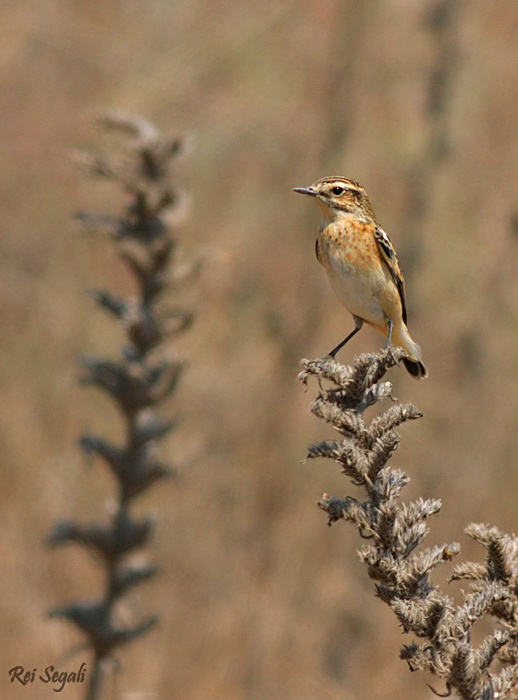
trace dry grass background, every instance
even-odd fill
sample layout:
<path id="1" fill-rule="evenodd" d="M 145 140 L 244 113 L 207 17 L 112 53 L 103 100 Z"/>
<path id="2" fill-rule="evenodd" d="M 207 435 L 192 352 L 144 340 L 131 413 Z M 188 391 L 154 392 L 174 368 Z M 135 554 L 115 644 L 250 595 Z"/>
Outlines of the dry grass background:
<path id="1" fill-rule="evenodd" d="M 7 672 L 13 664 L 74 666 L 62 657 L 77 641 L 66 624 L 45 620 L 45 612 L 60 603 L 94 595 L 100 584 L 98 572 L 84 552 L 44 550 L 43 541 L 55 521 L 72 513 L 97 518 L 112 483 L 99 467 L 85 468 L 75 442 L 83 430 L 120 431 L 112 406 L 89 391 L 76 387 L 77 358 L 82 352 L 116 351 L 121 337 L 85 297 L 84 291 L 101 286 L 128 291 L 129 279 L 104 241 L 76 236 L 70 232 L 70 213 L 77 208 L 118 208 L 116 189 L 84 179 L 69 160 L 70 149 L 86 146 L 108 147 L 83 116 L 91 108 L 128 109 L 154 121 L 162 130 L 192 133 L 195 148 L 178 176 L 193 197 L 183 236 L 186 257 L 202 251 L 206 261 L 202 277 L 186 295 L 199 306 L 196 324 L 177 348 L 190 361 L 171 412 L 181 411 L 184 423 L 166 447 L 185 472 L 182 485 L 160 485 L 140 505 L 160 518 L 153 554 L 164 573 L 131 599 L 137 611 L 162 613 L 162 626 L 124 653 L 118 690 L 122 698 L 333 700 L 340 698 L 429 698 L 424 678 L 411 675 L 396 654 L 402 635 L 390 613 L 372 596 L 371 585 L 356 558 L 357 539 L 345 528 L 328 528 L 315 503 L 323 491 L 340 494 L 344 486 L 337 470 L 323 463 L 300 464 L 309 442 L 328 437 L 307 410 L 311 399 L 296 381 L 299 357 L 320 356 L 341 338 L 351 321 L 334 300 L 313 254 L 317 213 L 289 191 L 329 173 L 345 174 L 364 183 L 407 271 L 412 331 L 423 347 L 431 378 L 416 384 L 402 371 L 395 373 L 396 394 L 415 403 L 426 415 L 418 424 L 405 427 L 398 463 L 413 478 L 407 496 L 441 497 L 444 510 L 432 524 L 431 541 L 460 539 L 466 558 L 481 556 L 461 530 L 470 520 L 490 522 L 505 531 L 516 531 L 518 370 L 518 136 L 518 5 L 505 1 L 458 0 L 441 28 L 435 2 L 330 0 L 251 3 L 235 1 L 25 0 L 0 6 L 1 166 L 0 174 L 2 339 L 0 347 L 2 459 L 1 688 L 4 697 L 42 698 L 53 694 L 47 686 L 12 687 Z M 379 347 L 380 337 L 365 329 L 340 357 Z M 435 78 L 444 100 L 430 111 L 430 81 Z M 61 696 L 75 700 L 82 695 L 70 686 Z"/>

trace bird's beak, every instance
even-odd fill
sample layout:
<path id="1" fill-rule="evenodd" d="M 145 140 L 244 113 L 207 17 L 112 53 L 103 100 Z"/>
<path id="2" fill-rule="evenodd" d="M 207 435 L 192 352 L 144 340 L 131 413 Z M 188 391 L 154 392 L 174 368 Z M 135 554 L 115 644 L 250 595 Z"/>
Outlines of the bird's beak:
<path id="1" fill-rule="evenodd" d="M 317 196 L 317 194 L 316 190 L 311 187 L 302 187 L 300 188 L 294 188 L 293 191 L 299 193 L 312 196 Z"/>

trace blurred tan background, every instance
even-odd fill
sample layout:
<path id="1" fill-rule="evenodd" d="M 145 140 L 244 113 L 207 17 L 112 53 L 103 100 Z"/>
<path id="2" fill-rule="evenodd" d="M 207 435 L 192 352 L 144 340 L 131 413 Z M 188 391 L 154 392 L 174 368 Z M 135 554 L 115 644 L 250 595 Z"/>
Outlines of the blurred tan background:
<path id="1" fill-rule="evenodd" d="M 194 146 L 177 179 L 192 195 L 191 212 L 180 233 L 187 258 L 201 252 L 206 260 L 202 276 L 182 297 L 199 308 L 196 323 L 175 348 L 189 362 L 179 391 L 165 411 L 182 415 L 181 427 L 164 446 L 164 454 L 182 469 L 182 483 L 162 483 L 138 503 L 139 512 L 154 514 L 159 523 L 151 554 L 163 575 L 133 593 L 130 614 L 160 613 L 161 626 L 124 652 L 115 698 L 335 700 L 431 698 L 425 675 L 412 675 L 398 656 L 398 645 L 406 641 L 389 610 L 373 597 L 371 584 L 356 558 L 359 535 L 342 522 L 330 529 L 315 503 L 322 493 L 355 493 L 331 462 L 303 462 L 307 443 L 333 436 L 307 410 L 317 387 L 305 394 L 296 380 L 299 357 L 323 356 L 353 325 L 335 300 L 313 253 L 318 216 L 313 204 L 290 192 L 324 175 L 342 174 L 364 183 L 379 218 L 397 248 L 407 279 L 411 331 L 422 346 L 430 378 L 417 384 L 402 371 L 392 373 L 397 397 L 417 403 L 425 419 L 403 427 L 403 445 L 393 461 L 412 477 L 405 498 L 441 497 L 444 511 L 430 523 L 429 543 L 460 540 L 463 558 L 483 556 L 462 533 L 469 521 L 486 521 L 510 532 L 517 530 L 518 439 L 518 4 L 508 1 L 300 0 L 254 3 L 235 0 L 21 0 L 0 6 L 0 181 L 2 338 L 0 348 L 2 546 L 0 680 L 1 696 L 28 699 L 54 696 L 49 686 L 10 686 L 10 666 L 75 668 L 88 655 L 65 656 L 80 640 L 64 623 L 44 619 L 48 608 L 97 595 L 102 583 L 98 569 L 85 552 L 69 548 L 47 552 L 43 540 L 59 517 L 101 518 L 112 483 L 99 464 L 85 465 L 76 441 L 84 429 L 115 437 L 121 429 L 114 408 L 94 391 L 77 387 L 78 357 L 83 353 L 116 353 L 122 339 L 117 328 L 88 302 L 84 292 L 101 285 L 122 293 L 132 287 L 107 242 L 72 233 L 70 217 L 77 208 L 116 211 L 124 200 L 113 186 L 86 180 L 69 160 L 72 149 L 110 147 L 84 116 L 94 108 L 130 110 L 154 121 L 164 131 L 190 134 Z M 340 360 L 381 346 L 382 338 L 367 328 L 341 353 Z M 83 691 L 69 686 L 60 697 L 77 700 Z"/>

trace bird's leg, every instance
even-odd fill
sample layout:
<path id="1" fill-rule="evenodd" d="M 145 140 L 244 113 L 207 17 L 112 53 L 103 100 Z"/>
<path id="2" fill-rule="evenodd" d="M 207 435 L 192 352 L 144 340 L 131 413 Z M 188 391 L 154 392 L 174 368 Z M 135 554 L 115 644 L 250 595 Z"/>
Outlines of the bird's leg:
<path id="1" fill-rule="evenodd" d="M 354 317 L 355 323 L 355 327 L 353 331 L 331 351 L 328 355 L 334 359 L 338 351 L 358 332 L 359 332 L 363 325 L 363 320 L 357 317 Z"/>
<path id="2" fill-rule="evenodd" d="M 391 319 L 387 319 L 388 327 L 387 337 L 385 345 L 385 349 L 387 349 L 391 347 L 391 339 L 393 328 L 394 323 Z"/>

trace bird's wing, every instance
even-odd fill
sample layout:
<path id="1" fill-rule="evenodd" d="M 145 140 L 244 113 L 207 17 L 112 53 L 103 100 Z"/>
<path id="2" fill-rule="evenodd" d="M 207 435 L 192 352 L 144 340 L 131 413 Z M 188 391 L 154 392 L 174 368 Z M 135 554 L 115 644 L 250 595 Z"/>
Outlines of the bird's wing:
<path id="1" fill-rule="evenodd" d="M 388 236 L 380 226 L 375 225 L 375 238 L 383 260 L 387 266 L 398 291 L 400 296 L 402 307 L 402 316 L 405 324 L 407 321 L 407 316 L 405 294 L 405 285 L 403 276 L 400 269 L 397 257 L 396 252 Z"/>
<path id="2" fill-rule="evenodd" d="M 320 254 L 318 238 L 317 238 L 315 242 L 315 251 L 317 259 L 320 264 L 322 264 L 322 260 L 320 256 Z"/>

